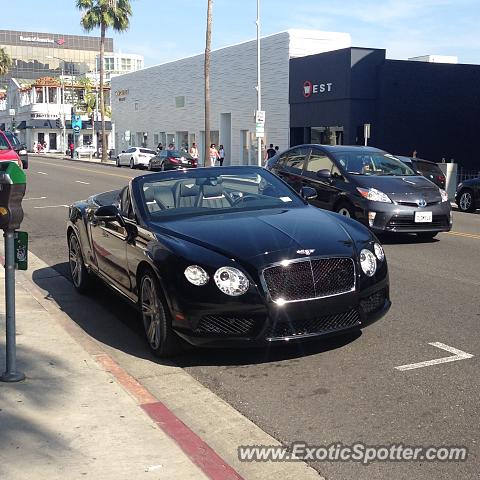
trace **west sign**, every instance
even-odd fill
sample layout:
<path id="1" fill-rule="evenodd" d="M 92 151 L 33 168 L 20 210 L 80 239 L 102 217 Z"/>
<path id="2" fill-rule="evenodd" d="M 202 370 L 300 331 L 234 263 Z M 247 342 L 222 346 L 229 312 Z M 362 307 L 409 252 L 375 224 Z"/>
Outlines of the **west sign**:
<path id="1" fill-rule="evenodd" d="M 327 92 L 331 92 L 333 87 L 333 83 L 317 83 L 315 84 L 310 81 L 305 81 L 303 85 L 303 94 L 305 98 L 309 98 L 313 95 L 322 94 Z"/>

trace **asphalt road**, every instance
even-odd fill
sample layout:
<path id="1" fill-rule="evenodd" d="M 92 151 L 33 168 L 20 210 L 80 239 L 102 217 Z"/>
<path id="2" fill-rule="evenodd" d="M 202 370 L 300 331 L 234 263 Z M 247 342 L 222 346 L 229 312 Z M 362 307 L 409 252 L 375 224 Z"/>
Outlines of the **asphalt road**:
<path id="1" fill-rule="evenodd" d="M 479 405 L 480 385 L 480 215 L 455 213 L 453 233 L 439 235 L 433 242 L 418 243 L 414 237 L 383 239 L 390 269 L 392 308 L 387 316 L 358 335 L 269 350 L 189 350 L 176 359 L 178 365 L 266 431 L 282 442 L 305 441 L 313 445 L 328 445 L 339 442 L 349 445 L 359 442 L 371 445 L 403 444 L 417 446 L 466 445 L 470 451 L 468 461 L 460 463 L 418 462 L 376 463 L 366 466 L 353 463 L 312 463 L 328 479 L 477 479 L 479 474 L 480 409 Z M 124 186 L 132 176 L 144 172 L 38 157 L 31 158 L 28 174 L 28 191 L 24 202 L 25 218 L 22 228 L 30 233 L 30 248 L 33 253 L 62 273 L 67 273 L 65 230 L 67 204 L 92 194 Z M 123 366 L 128 370 L 128 358 L 145 355 L 136 314 L 106 289 L 100 287 L 89 305 L 65 305 L 64 310 L 93 337 L 127 354 L 122 357 Z M 438 342 L 475 356 L 467 359 L 406 371 L 396 370 L 397 366 L 431 360 L 452 354 L 428 344 Z"/>

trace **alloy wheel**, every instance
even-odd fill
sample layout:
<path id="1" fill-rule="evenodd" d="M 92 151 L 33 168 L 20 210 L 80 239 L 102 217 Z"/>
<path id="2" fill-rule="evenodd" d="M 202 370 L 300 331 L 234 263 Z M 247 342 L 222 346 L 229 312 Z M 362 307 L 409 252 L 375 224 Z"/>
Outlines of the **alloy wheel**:
<path id="1" fill-rule="evenodd" d="M 463 192 L 460 198 L 460 209 L 463 211 L 467 211 L 471 209 L 473 200 L 470 192 Z"/>
<path id="2" fill-rule="evenodd" d="M 81 285 L 82 279 L 82 270 L 83 260 L 81 255 L 80 248 L 76 235 L 73 233 L 70 237 L 69 246 L 69 261 L 72 280 L 75 286 L 78 287 Z"/>
<path id="3" fill-rule="evenodd" d="M 142 316 L 147 339 L 152 349 L 157 350 L 160 346 L 161 340 L 161 324 L 165 314 L 162 306 L 158 299 L 156 289 L 152 279 L 147 275 L 143 280 L 141 289 L 142 309 Z"/>

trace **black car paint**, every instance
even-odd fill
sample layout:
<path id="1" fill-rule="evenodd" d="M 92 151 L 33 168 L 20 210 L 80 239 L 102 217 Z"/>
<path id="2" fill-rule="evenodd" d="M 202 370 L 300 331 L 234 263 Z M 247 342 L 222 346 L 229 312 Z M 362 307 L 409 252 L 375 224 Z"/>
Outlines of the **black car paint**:
<path id="1" fill-rule="evenodd" d="M 423 176 L 392 176 L 358 175 L 347 172 L 336 158 L 336 154 L 353 150 L 385 154 L 382 150 L 371 147 L 347 146 L 332 146 L 309 144 L 294 147 L 275 156 L 267 161 L 265 168 L 277 175 L 298 192 L 302 186 L 308 186 L 314 188 L 317 192 L 317 198 L 309 203 L 319 208 L 335 211 L 341 206 L 346 205 L 353 210 L 355 219 L 368 226 L 368 211 L 389 208 L 390 204 L 383 204 L 379 202 L 372 202 L 365 199 L 359 194 L 357 187 L 364 188 L 374 188 L 386 193 L 393 202 L 399 201 L 407 203 L 410 198 L 414 202 L 418 196 L 423 197 L 429 204 L 436 202 L 441 203 L 441 196 L 438 188 Z M 320 171 L 315 175 L 306 175 L 306 167 L 309 161 L 310 153 L 314 150 L 327 156 L 334 165 L 330 175 L 322 175 Z M 298 149 L 303 149 L 305 158 L 301 169 L 297 171 L 281 167 L 282 156 Z M 412 231 L 450 231 L 451 225 L 444 228 L 429 228 L 427 224 L 423 230 L 417 229 Z M 387 231 L 384 227 L 378 228 L 372 227 L 374 231 L 382 232 Z M 384 214 L 380 211 L 379 219 Z"/>
<path id="2" fill-rule="evenodd" d="M 74 232 L 79 237 L 84 260 L 88 269 L 100 277 L 110 286 L 134 303 L 138 303 L 138 283 L 141 273 L 147 267 L 156 273 L 169 310 L 174 330 L 190 343 L 198 345 L 245 345 L 265 343 L 265 332 L 272 321 L 281 321 L 298 316 L 314 315 L 318 312 L 338 313 L 349 307 L 359 307 L 360 300 L 380 290 L 386 291 L 382 308 L 367 316 L 360 308 L 362 327 L 380 319 L 390 308 L 388 269 L 386 260 L 380 263 L 375 275 L 370 278 L 362 273 L 358 261 L 361 248 L 372 248 L 377 239 L 370 231 L 357 222 L 329 212 L 321 211 L 305 203 L 301 207 L 242 211 L 222 214 L 213 212 L 204 216 L 180 218 L 156 222 L 152 222 L 141 199 L 141 184 L 150 174 L 132 179 L 126 191 L 103 194 L 71 205 L 69 213 L 68 235 Z M 306 247 L 316 249 L 315 255 L 353 258 L 356 266 L 356 288 L 354 292 L 330 298 L 324 298 L 279 306 L 270 300 L 262 284 L 260 273 L 263 269 L 284 259 L 303 257 L 296 251 Z M 204 287 L 197 287 L 189 283 L 184 275 L 185 268 L 193 263 L 204 267 L 211 279 L 217 268 L 224 266 L 235 266 L 246 274 L 250 282 L 249 290 L 241 297 L 231 297 L 221 292 L 212 280 Z M 257 318 L 262 326 L 253 337 L 236 337 L 228 338 L 195 333 L 195 327 L 204 314 L 249 315 Z M 114 203 L 117 195 L 130 199 L 133 207 L 124 209 L 123 221 L 97 222 L 94 215 L 100 204 Z M 163 172 L 156 175 L 183 179 L 188 172 Z M 257 167 L 226 167 L 232 170 L 246 168 L 253 172 Z M 135 238 L 129 240 L 128 230 L 135 228 Z"/>

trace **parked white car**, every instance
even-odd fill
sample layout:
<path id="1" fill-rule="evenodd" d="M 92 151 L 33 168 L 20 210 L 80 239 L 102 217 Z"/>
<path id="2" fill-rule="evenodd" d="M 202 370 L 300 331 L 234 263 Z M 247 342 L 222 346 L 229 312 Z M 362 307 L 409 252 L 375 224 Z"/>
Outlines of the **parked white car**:
<path id="1" fill-rule="evenodd" d="M 132 147 L 121 153 L 119 153 L 116 159 L 116 163 L 117 167 L 124 165 L 128 165 L 132 169 L 140 166 L 144 167 L 148 167 L 151 158 L 155 156 L 156 152 L 153 150 L 137 147 Z"/>
<path id="2" fill-rule="evenodd" d="M 92 156 L 92 157 L 96 155 L 96 149 L 94 146 L 90 145 L 81 145 L 76 148 L 76 151 L 79 157 L 82 156 Z"/>

